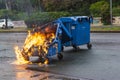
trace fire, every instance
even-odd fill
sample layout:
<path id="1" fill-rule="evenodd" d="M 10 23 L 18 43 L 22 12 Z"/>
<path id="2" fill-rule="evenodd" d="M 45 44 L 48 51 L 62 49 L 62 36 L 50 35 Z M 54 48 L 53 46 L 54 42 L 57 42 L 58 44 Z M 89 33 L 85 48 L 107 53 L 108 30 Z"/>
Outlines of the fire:
<path id="1" fill-rule="evenodd" d="M 24 64 L 31 63 L 29 61 L 25 60 L 24 56 L 22 55 L 20 49 L 19 50 L 18 46 L 16 46 L 14 47 L 15 51 L 17 60 L 16 60 L 15 64 Z"/>
<path id="2" fill-rule="evenodd" d="M 48 52 L 49 45 L 55 37 L 55 29 L 53 29 L 49 28 L 49 26 L 43 29 L 36 29 L 37 31 L 30 32 L 29 30 L 28 35 L 26 38 L 22 49 L 20 50 L 18 46 L 17 45 L 14 49 L 16 54 L 17 63 L 22 64 L 31 63 L 33 63 L 29 61 L 29 57 L 36 55 L 34 56 L 40 56 L 38 57 L 42 58 L 46 59 L 46 60 L 42 63 L 47 64 L 48 62 L 48 58 L 47 60 L 46 57 L 46 56 Z"/>

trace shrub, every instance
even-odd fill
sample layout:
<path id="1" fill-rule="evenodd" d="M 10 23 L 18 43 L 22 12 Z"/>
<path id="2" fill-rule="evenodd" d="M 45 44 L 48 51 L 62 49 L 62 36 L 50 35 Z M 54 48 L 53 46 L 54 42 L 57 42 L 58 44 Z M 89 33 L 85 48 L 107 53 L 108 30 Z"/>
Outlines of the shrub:
<path id="1" fill-rule="evenodd" d="M 2 9 L 0 11 L 0 18 L 6 18 L 6 17 L 11 19 L 14 20 L 22 20 L 26 18 L 27 14 L 24 12 L 19 12 L 14 10 L 10 10 Z"/>
<path id="2" fill-rule="evenodd" d="M 42 25 L 52 21 L 60 17 L 67 16 L 71 15 L 67 12 L 37 12 L 35 13 L 34 13 L 27 17 L 29 18 L 26 18 L 25 23 L 27 24 L 28 28 L 32 28 L 36 26 L 35 25 L 37 26 L 41 26 Z"/>
<path id="3" fill-rule="evenodd" d="M 25 20 L 27 17 L 27 13 L 23 12 L 14 12 L 14 15 L 10 18 L 13 20 Z"/>
<path id="4" fill-rule="evenodd" d="M 120 16 L 120 7 L 113 7 L 113 11 L 112 9 L 113 13 L 113 16 Z"/>
<path id="5" fill-rule="evenodd" d="M 105 25 L 112 24 L 110 23 L 110 19 L 109 6 L 110 6 L 108 2 L 104 1 L 101 1 L 97 2 L 93 4 L 91 4 L 90 9 L 90 10 L 94 17 L 95 16 L 101 16 L 103 24 Z"/>
<path id="6" fill-rule="evenodd" d="M 1 9 L 0 12 L 0 18 L 5 18 L 6 17 L 11 18 L 13 14 L 13 12 L 9 10 L 3 9 Z"/>

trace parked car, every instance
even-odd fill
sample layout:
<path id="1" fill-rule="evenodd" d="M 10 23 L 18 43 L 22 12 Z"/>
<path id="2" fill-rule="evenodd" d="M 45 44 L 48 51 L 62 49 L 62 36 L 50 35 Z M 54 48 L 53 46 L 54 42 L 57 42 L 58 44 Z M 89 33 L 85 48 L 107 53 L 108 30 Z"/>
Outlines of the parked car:
<path id="1" fill-rule="evenodd" d="M 6 19 L 0 19 L 0 28 L 4 29 L 6 26 Z M 10 28 L 14 28 L 14 26 L 13 22 L 9 19 L 7 19 L 7 27 Z"/>

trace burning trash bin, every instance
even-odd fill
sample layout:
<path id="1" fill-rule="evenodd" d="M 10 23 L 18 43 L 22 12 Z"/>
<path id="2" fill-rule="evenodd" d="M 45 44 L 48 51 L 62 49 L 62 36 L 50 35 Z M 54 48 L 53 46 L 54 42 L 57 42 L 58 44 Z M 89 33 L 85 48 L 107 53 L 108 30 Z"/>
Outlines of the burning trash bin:
<path id="1" fill-rule="evenodd" d="M 66 47 L 71 46 L 76 49 L 77 49 L 78 46 L 82 45 L 87 44 L 88 49 L 91 49 L 92 45 L 90 43 L 90 24 L 92 21 L 92 19 L 86 16 L 78 16 L 74 17 L 63 17 L 56 20 L 43 26 L 39 27 L 35 29 L 31 32 L 30 31 L 27 37 L 23 46 L 23 48 L 21 51 L 18 47 L 16 48 L 15 49 L 16 54 L 20 57 L 18 57 L 19 60 L 22 56 L 22 60 L 26 61 L 30 61 L 30 57 L 33 56 L 38 56 L 39 62 L 46 63 L 47 63 L 49 58 L 54 55 L 58 55 L 57 56 L 60 61 L 63 57 L 63 55 L 61 53 L 63 49 L 64 45 Z M 21 57 L 19 56 L 20 54 L 21 56 Z"/>

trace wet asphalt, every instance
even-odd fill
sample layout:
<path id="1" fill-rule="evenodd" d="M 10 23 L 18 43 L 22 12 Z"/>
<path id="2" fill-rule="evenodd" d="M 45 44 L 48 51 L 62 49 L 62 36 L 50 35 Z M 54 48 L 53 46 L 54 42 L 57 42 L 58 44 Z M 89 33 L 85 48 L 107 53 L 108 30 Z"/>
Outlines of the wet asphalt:
<path id="1" fill-rule="evenodd" d="M 12 48 L 16 45 L 22 47 L 24 41 L 27 34 L 25 33 L 0 33 L 0 76 L 0 80 L 120 80 L 120 33 L 91 33 L 91 37 L 92 49 L 90 50 L 87 49 L 86 45 L 80 46 L 79 45 L 80 49 L 76 51 L 71 47 L 65 47 L 64 49 L 63 56 L 64 56 L 63 60 L 59 61 L 54 55 L 52 59 L 51 58 L 50 64 L 46 65 L 28 64 L 30 65 L 19 65 L 11 64 L 14 62 L 15 58 L 14 49 Z"/>

